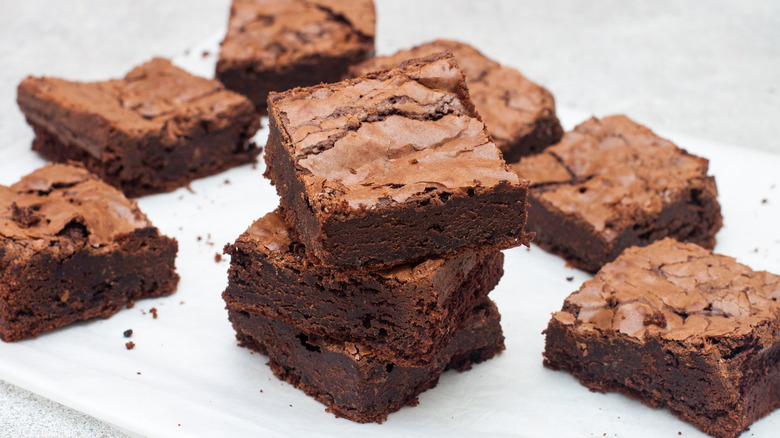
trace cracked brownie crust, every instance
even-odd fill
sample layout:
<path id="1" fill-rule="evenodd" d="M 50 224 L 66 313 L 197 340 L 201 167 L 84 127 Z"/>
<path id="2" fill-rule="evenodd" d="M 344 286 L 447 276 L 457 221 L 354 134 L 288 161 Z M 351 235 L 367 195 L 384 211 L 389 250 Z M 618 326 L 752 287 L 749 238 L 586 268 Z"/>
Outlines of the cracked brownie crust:
<path id="1" fill-rule="evenodd" d="M 500 315 L 491 300 L 470 309 L 468 317 L 458 329 L 449 343 L 433 363 L 422 367 L 402 366 L 365 352 L 360 345 L 349 342 L 340 342 L 306 332 L 295 326 L 260 315 L 229 309 L 229 316 L 241 345 L 269 355 L 269 365 L 276 376 L 290 383 L 327 406 L 327 410 L 337 416 L 363 423 L 385 421 L 388 415 L 407 405 L 414 406 L 420 393 L 435 386 L 442 372 L 447 369 L 468 370 L 474 364 L 490 359 L 504 349 L 504 339 L 500 325 Z"/>
<path id="2" fill-rule="evenodd" d="M 303 246 L 292 238 L 279 212 L 272 212 L 257 221 L 231 245 L 226 246 L 226 253 L 232 255 L 228 286 L 223 296 L 229 308 L 265 316 L 293 324 L 307 332 L 337 340 L 360 340 L 363 350 L 401 365 L 418 366 L 433 363 L 475 305 L 483 301 L 503 275 L 503 254 L 498 251 L 475 253 L 471 252 L 449 259 L 430 259 L 417 264 L 404 265 L 385 271 L 372 272 L 360 271 L 341 272 L 308 263 Z"/>
<path id="3" fill-rule="evenodd" d="M 131 197 L 170 191 L 185 185 L 194 179 L 218 173 L 233 166 L 255 161 L 260 149 L 249 141 L 259 127 L 259 118 L 250 102 L 242 96 L 227 90 L 217 81 L 196 77 L 174 66 L 167 60 L 157 58 L 134 69 L 122 79 L 87 83 L 67 81 L 62 79 L 29 77 L 19 84 L 17 102 L 36 135 L 32 148 L 50 159 L 57 162 L 80 161 L 90 170 Z"/>
<path id="4" fill-rule="evenodd" d="M 406 50 L 402 50 L 390 56 L 376 57 L 350 67 L 349 74 L 354 77 L 395 67 L 409 59 L 429 56 L 440 52 L 449 51 L 453 53 L 465 75 L 471 99 L 490 132 L 495 143 L 502 152 L 505 160 L 509 163 L 518 161 L 521 157 L 537 153 L 560 140 L 564 133 L 556 115 L 554 98 L 548 90 L 528 80 L 516 69 L 502 65 L 486 57 L 473 47 L 467 44 L 449 40 L 437 40 Z"/>
<path id="5" fill-rule="evenodd" d="M 502 249 L 529 243 L 530 237 L 524 233 L 527 183 L 508 169 L 468 96 L 463 76 L 454 59 L 449 54 L 411 61 L 396 69 L 342 82 L 292 90 L 269 96 L 271 131 L 266 149 L 267 174 L 277 188 L 291 228 L 297 231 L 308 251 L 324 265 L 378 269 L 437 256 L 453 256 L 470 249 Z"/>
<path id="6" fill-rule="evenodd" d="M 528 230 L 536 233 L 534 241 L 547 250 L 563 256 L 574 266 L 593 272 L 616 257 L 626 248 L 637 245 L 643 246 L 666 236 L 712 248 L 715 243 L 715 233 L 723 226 L 714 178 L 707 175 L 709 163 L 706 159 L 692 155 L 624 116 L 612 116 L 601 119 L 592 118 L 565 134 L 561 142 L 534 156 L 527 157 L 511 167 L 520 177 L 530 180 Z"/>
<path id="7" fill-rule="evenodd" d="M 5 342 L 29 338 L 73 322 L 100 316 L 105 318 L 115 313 L 128 302 L 140 298 L 168 295 L 174 292 L 179 278 L 173 269 L 178 242 L 160 234 L 133 202 L 79 166 L 52 164 L 34 172 L 10 187 L 0 186 L 0 336 Z"/>
<path id="8" fill-rule="evenodd" d="M 336 82 L 345 75 L 348 67 L 371 56 L 374 50 L 375 14 L 373 0 L 233 0 L 227 33 L 222 43 L 216 70 L 216 77 L 229 88 L 247 96 L 256 106 L 259 112 L 266 114 L 266 102 L 269 92 L 286 90 L 299 86 L 307 86 L 325 82 Z"/>
<path id="9" fill-rule="evenodd" d="M 568 371 L 593 390 L 622 392 L 654 407 L 667 406 L 678 416 L 711 435 L 718 437 L 735 437 L 757 420 L 780 406 L 780 309 L 777 301 L 780 297 L 780 277 L 763 271 L 754 271 L 729 257 L 715 254 L 695 244 L 683 243 L 667 238 L 643 248 L 630 248 L 613 262 L 606 265 L 589 281 L 565 300 L 562 310 L 554 314 L 546 331 L 545 366 Z"/>

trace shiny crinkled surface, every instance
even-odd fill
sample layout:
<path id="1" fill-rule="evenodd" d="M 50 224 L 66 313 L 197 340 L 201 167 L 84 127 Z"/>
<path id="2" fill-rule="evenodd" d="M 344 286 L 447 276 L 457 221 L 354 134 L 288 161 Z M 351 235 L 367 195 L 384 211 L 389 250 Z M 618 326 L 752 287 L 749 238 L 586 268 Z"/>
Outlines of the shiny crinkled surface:
<path id="1" fill-rule="evenodd" d="M 259 69 L 294 63 L 299 60 L 325 53 L 331 53 L 337 46 L 339 51 L 358 50 L 374 37 L 376 17 L 372 0 L 233 0 L 227 34 L 221 46 L 220 63 L 253 63 Z"/>
<path id="2" fill-rule="evenodd" d="M 504 66 L 486 57 L 475 48 L 467 44 L 450 40 L 437 40 L 406 50 L 398 51 L 392 55 L 374 58 L 352 67 L 350 71 L 350 75 L 357 76 L 394 67 L 409 59 L 427 56 L 444 51 L 449 51 L 453 53 L 465 75 L 471 98 L 497 144 L 502 148 L 504 144 L 515 141 L 519 138 L 531 132 L 537 119 L 549 112 L 555 113 L 555 104 L 552 96 L 547 90 L 524 77 L 519 71 L 511 67 Z"/>
<path id="3" fill-rule="evenodd" d="M 624 116 L 609 116 L 601 119 L 591 118 L 565 134 L 561 142 L 534 156 L 524 158 L 512 167 L 520 177 L 530 179 L 533 196 L 567 214 L 576 214 L 609 239 L 617 235 L 639 218 L 656 215 L 685 190 L 694 186 L 717 194 L 714 182 L 707 177 L 708 160 L 688 153 Z"/>
<path id="4" fill-rule="evenodd" d="M 676 341 L 689 341 L 728 336 L 737 336 L 749 334 L 757 324 L 779 318 L 780 276 L 763 271 L 754 271 L 730 257 L 717 254 L 693 244 L 682 243 L 667 238 L 644 248 L 630 248 L 613 262 L 606 265 L 596 274 L 595 278 L 584 283 L 581 288 L 566 299 L 563 310 L 555 314 L 556 319 L 566 325 L 572 325 L 582 331 L 596 330 L 603 331 L 613 330 L 640 339 L 653 335 Z"/>
<path id="5" fill-rule="evenodd" d="M 291 139 L 298 166 L 306 170 L 303 176 L 314 201 L 326 199 L 347 202 L 351 208 L 373 207 L 385 202 L 401 203 L 432 190 L 451 193 L 472 188 L 490 188 L 502 183 L 519 184 L 519 178 L 507 169 L 498 149 L 462 94 L 463 74 L 450 56 L 438 56 L 374 76 L 346 81 L 337 84 L 295 90 L 270 97 L 272 110 L 278 112 Z"/>
<path id="6" fill-rule="evenodd" d="M 94 247 L 110 244 L 117 235 L 131 232 L 136 229 L 151 226 L 150 222 L 139 209 L 135 201 L 129 200 L 120 192 L 102 181 L 79 166 L 56 164 L 50 164 L 29 174 L 10 187 L 0 186 L 0 238 L 16 241 L 31 239 L 47 247 L 50 241 L 57 241 L 70 224 L 76 223 L 85 228 L 87 241 Z"/>

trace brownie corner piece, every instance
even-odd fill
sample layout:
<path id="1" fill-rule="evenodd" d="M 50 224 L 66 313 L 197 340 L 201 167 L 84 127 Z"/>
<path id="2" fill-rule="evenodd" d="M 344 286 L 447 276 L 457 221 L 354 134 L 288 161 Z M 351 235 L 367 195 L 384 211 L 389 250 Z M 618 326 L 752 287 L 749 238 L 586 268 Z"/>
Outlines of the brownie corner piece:
<path id="1" fill-rule="evenodd" d="M 122 79 L 94 82 L 77 82 L 48 77 L 28 77 L 18 85 L 17 102 L 35 133 L 32 149 L 55 162 L 79 161 L 93 173 L 131 197 L 170 191 L 183 186 L 195 179 L 215 174 L 241 164 L 255 162 L 261 149 L 250 141 L 259 128 L 260 119 L 251 102 L 243 96 L 225 89 L 219 82 L 195 76 L 175 66 L 166 59 L 156 58 L 133 69 Z"/>
<path id="2" fill-rule="evenodd" d="M 383 268 L 436 256 L 449 257 L 469 249 L 503 249 L 529 243 L 530 237 L 525 231 L 527 183 L 508 169 L 469 98 L 462 72 L 450 53 L 405 62 L 398 68 L 336 83 L 273 93 L 269 96 L 270 133 L 265 156 L 269 175 L 279 194 L 292 229 L 296 229 L 308 251 L 323 264 L 346 267 Z"/>
<path id="3" fill-rule="evenodd" d="M 50 164 L 24 177 L 13 186 L 0 186 L 0 338 L 7 342 L 31 338 L 71 323 L 96 317 L 108 317 L 132 300 L 167 295 L 175 291 L 179 279 L 174 266 L 178 245 L 176 241 L 161 234 L 138 208 L 137 204 L 78 165 Z"/>
<path id="4" fill-rule="evenodd" d="M 246 96 L 255 104 L 259 112 L 266 114 L 266 102 L 269 92 L 282 91 L 296 87 L 337 81 L 345 75 L 349 66 L 373 56 L 376 16 L 373 0 L 278 0 L 270 1 L 248 0 L 232 0 L 227 32 L 222 42 L 215 76 L 229 88 Z"/>
<path id="5" fill-rule="evenodd" d="M 503 274 L 503 254 L 499 251 L 468 252 L 448 259 L 430 259 L 397 267 L 387 271 L 339 271 L 309 263 L 302 246 L 284 223 L 281 211 L 277 210 L 257 220 L 234 243 L 227 246 L 225 252 L 231 256 L 228 285 L 222 296 L 229 309 L 259 314 L 291 323 L 311 334 L 328 337 L 337 341 L 360 340 L 363 351 L 404 366 L 426 365 L 436 360 L 451 338 L 459 325 L 498 283 Z"/>
<path id="6" fill-rule="evenodd" d="M 416 406 L 419 394 L 436 386 L 440 376 L 446 369 L 467 370 L 474 364 L 490 359 L 504 350 L 504 338 L 500 324 L 500 316 L 494 304 L 488 300 L 470 309 L 468 318 L 464 320 L 445 349 L 441 351 L 437 360 L 425 366 L 403 366 L 365 352 L 359 343 L 339 341 L 307 332 L 294 325 L 267 317 L 261 314 L 229 309 L 229 316 L 241 345 L 267 355 L 272 372 L 282 380 L 286 381 L 327 406 L 327 412 L 359 423 L 382 422 L 392 413 L 406 406 Z"/>
<path id="7" fill-rule="evenodd" d="M 506 162 L 511 163 L 518 161 L 521 157 L 538 153 L 561 139 L 563 130 L 557 116 L 554 97 L 550 91 L 528 79 L 517 69 L 503 65 L 487 57 L 474 47 L 458 41 L 439 39 L 405 50 L 401 50 L 392 55 L 372 58 L 350 68 L 349 75 L 355 77 L 394 67 L 409 59 L 427 56 L 444 51 L 449 51 L 453 53 L 465 75 L 471 98 L 490 132 L 495 143 L 501 151 Z"/>
<path id="8" fill-rule="evenodd" d="M 715 178 L 708 175 L 708 160 L 691 154 L 624 116 L 611 116 L 600 119 L 591 118 L 565 134 L 561 142 L 536 155 L 525 157 L 509 167 L 522 178 L 530 179 L 528 230 L 535 233 L 534 242 L 546 250 L 560 255 L 576 267 L 593 272 L 614 259 L 627 247 L 647 245 L 666 236 L 710 248 L 714 247 L 715 235 L 723 224 Z"/>
<path id="9" fill-rule="evenodd" d="M 668 407 L 674 414 L 710 435 L 721 438 L 736 437 L 754 422 L 780 407 L 780 312 L 776 299 L 780 298 L 780 276 L 763 271 L 754 271 L 729 257 L 715 254 L 697 245 L 666 238 L 648 246 L 630 248 L 614 261 L 606 265 L 589 281 L 565 300 L 562 310 L 554 314 L 546 330 L 545 366 L 570 372 L 589 388 L 600 391 L 617 391 L 638 399 L 653 407 Z"/>

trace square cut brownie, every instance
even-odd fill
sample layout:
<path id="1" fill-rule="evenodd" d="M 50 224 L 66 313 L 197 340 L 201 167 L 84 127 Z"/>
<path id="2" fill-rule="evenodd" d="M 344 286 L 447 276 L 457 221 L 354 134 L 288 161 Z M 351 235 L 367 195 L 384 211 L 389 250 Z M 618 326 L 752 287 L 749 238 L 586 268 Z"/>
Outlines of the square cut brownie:
<path id="1" fill-rule="evenodd" d="M 780 296 L 780 276 L 752 270 L 729 257 L 715 254 L 697 245 L 667 238 L 647 246 L 630 248 L 614 261 L 606 265 L 589 281 L 565 300 L 562 311 L 554 314 L 546 330 L 545 366 L 573 373 L 585 386 L 598 391 L 619 391 L 654 407 L 666 406 L 677 416 L 713 436 L 724 438 L 737 436 L 754 422 L 780 406 L 780 308 L 777 301 Z"/>
<path id="2" fill-rule="evenodd" d="M 496 145 L 501 149 L 504 159 L 509 163 L 518 161 L 522 157 L 540 152 L 548 146 L 557 142 L 562 138 L 563 131 L 556 114 L 554 98 L 548 90 L 527 79 L 516 69 L 502 65 L 488 58 L 472 46 L 460 42 L 448 40 L 437 40 L 406 50 L 402 50 L 390 56 L 376 57 L 350 67 L 349 74 L 354 77 L 395 67 L 407 60 L 431 55 L 448 50 L 453 53 L 465 75 L 470 96 L 488 128 Z"/>
<path id="3" fill-rule="evenodd" d="M 241 344 L 269 356 L 271 369 L 277 377 L 288 382 L 327 406 L 327 411 L 337 416 L 363 423 L 384 421 L 388 415 L 407 405 L 414 406 L 420 393 L 435 386 L 440 376 L 446 369 L 466 370 L 475 364 L 489 359 L 504 350 L 504 339 L 500 324 L 500 316 L 494 304 L 489 300 L 470 310 L 468 318 L 462 323 L 445 349 L 440 352 L 436 361 L 426 366 L 418 367 L 401 366 L 363 351 L 362 345 L 351 342 L 339 342 L 307 332 L 293 325 L 260 315 L 229 308 L 229 316 Z"/>
<path id="4" fill-rule="evenodd" d="M 259 112 L 266 113 L 266 102 L 269 92 L 286 90 L 299 86 L 306 86 L 337 81 L 345 75 L 349 66 L 367 59 L 374 53 L 375 20 L 375 8 L 372 0 L 233 0 L 230 15 L 227 34 L 222 42 L 215 76 L 229 88 L 247 96 L 256 106 Z"/>
<path id="5" fill-rule="evenodd" d="M 96 317 L 108 318 L 130 301 L 142 298 L 163 296 L 174 292 L 179 279 L 174 266 L 178 246 L 176 241 L 160 234 L 134 202 L 81 167 L 74 165 L 52 164 L 31 173 L 10 187 L 0 186 L 0 338 L 7 342 L 29 338 L 74 322 Z"/>
<path id="6" fill-rule="evenodd" d="M 546 250 L 561 255 L 574 266 L 592 272 L 616 258 L 626 247 L 646 245 L 665 236 L 695 243 L 711 249 L 715 243 L 715 233 L 723 226 L 715 179 L 708 175 L 708 161 L 685 151 L 624 116 L 611 116 L 601 119 L 591 118 L 564 135 L 560 143 L 550 147 L 540 154 L 524 158 L 511 168 L 521 177 L 530 180 L 528 230 L 536 234 L 534 242 Z"/>
<path id="7" fill-rule="evenodd" d="M 531 236 L 525 234 L 527 183 L 508 169 L 468 96 L 462 73 L 451 54 L 440 55 L 411 61 L 398 68 L 336 83 L 273 93 L 269 96 L 270 132 L 266 150 L 267 174 L 276 186 L 291 229 L 296 230 L 308 252 L 323 264 L 349 268 L 380 269 L 433 257 L 451 257 L 469 250 L 503 249 L 529 243 Z"/>
<path id="8" fill-rule="evenodd" d="M 422 365 L 434 362 L 459 325 L 475 305 L 484 301 L 503 275 L 503 255 L 500 251 L 470 252 L 448 259 L 430 259 L 417 264 L 402 265 L 387 271 L 358 271 L 342 272 L 308 263 L 303 246 L 294 240 L 279 212 L 272 212 L 257 221 L 231 245 L 226 246 L 225 252 L 231 255 L 228 286 L 223 296 L 229 308 L 262 315 L 293 324 L 308 332 L 338 340 L 359 340 L 365 351 L 403 365 Z"/>
<path id="9" fill-rule="evenodd" d="M 171 191 L 195 179 L 218 173 L 231 167 L 255 161 L 260 149 L 249 141 L 259 128 L 259 117 L 251 103 L 245 97 L 227 90 L 218 82 L 194 76 L 174 66 L 167 60 L 157 58 L 134 69 L 122 79 L 87 83 L 69 81 L 61 79 L 28 77 L 19 85 L 17 101 L 28 122 L 35 131 L 34 150 L 55 162 L 80 161 L 91 171 L 132 197 Z"/>

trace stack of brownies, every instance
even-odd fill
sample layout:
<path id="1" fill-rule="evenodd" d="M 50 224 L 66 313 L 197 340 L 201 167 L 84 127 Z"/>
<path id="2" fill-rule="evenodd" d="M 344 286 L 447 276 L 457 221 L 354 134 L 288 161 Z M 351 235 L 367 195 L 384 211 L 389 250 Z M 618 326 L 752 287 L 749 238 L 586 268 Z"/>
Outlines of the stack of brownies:
<path id="1" fill-rule="evenodd" d="M 273 372 L 328 406 L 331 413 L 359 422 L 382 422 L 389 413 L 416 402 L 417 395 L 436 384 L 441 373 L 448 368 L 464 370 L 504 349 L 499 312 L 487 296 L 503 275 L 503 249 L 529 243 L 530 236 L 525 233 L 527 184 L 508 168 L 470 100 L 463 75 L 451 53 L 444 53 L 409 61 L 396 68 L 334 83 L 270 94 L 268 105 L 271 132 L 266 148 L 267 173 L 281 197 L 281 207 L 258 220 L 225 251 L 232 256 L 228 287 L 223 295 L 240 343 L 268 355 Z"/>

